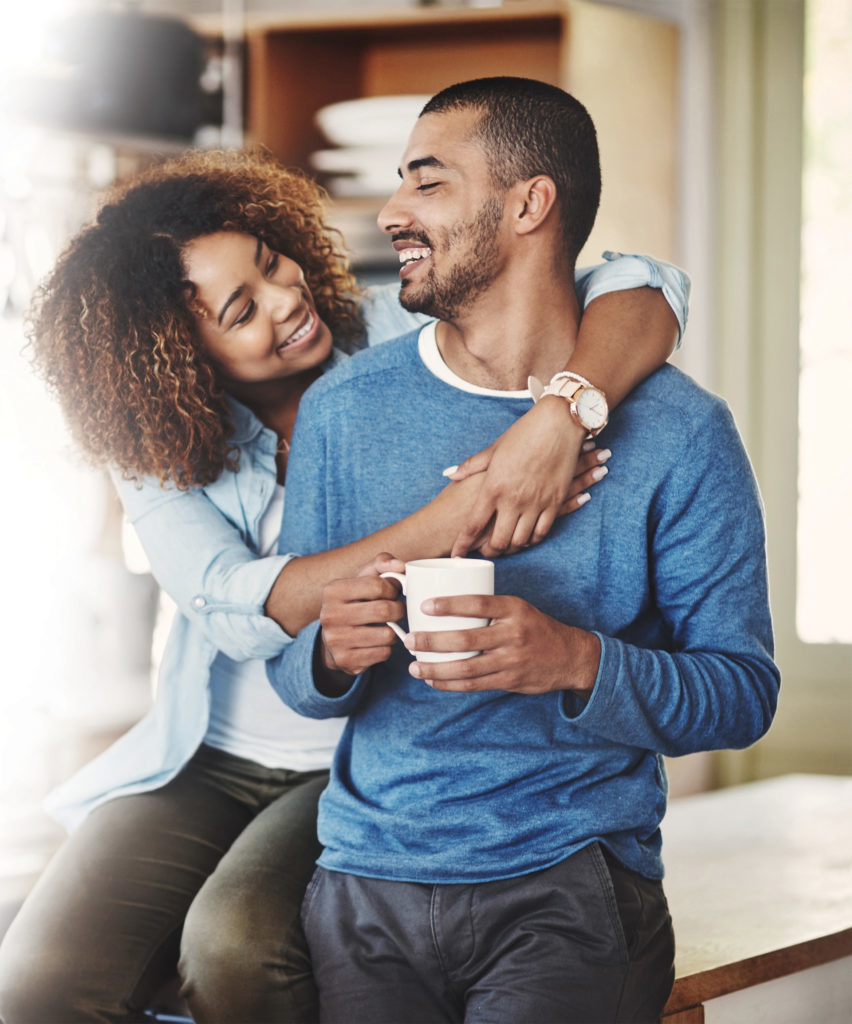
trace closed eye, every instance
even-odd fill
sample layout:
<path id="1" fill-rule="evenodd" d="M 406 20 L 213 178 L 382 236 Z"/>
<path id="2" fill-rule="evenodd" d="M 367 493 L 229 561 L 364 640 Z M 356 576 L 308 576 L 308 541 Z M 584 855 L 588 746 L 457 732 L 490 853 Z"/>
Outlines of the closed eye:
<path id="1" fill-rule="evenodd" d="M 280 259 L 278 253 L 270 251 L 270 257 L 266 265 L 266 274 L 268 277 L 272 276 L 278 267 Z"/>
<path id="2" fill-rule="evenodd" d="M 442 182 L 430 182 L 432 183 L 427 183 L 417 186 L 417 190 L 423 192 L 436 188 Z"/>
<path id="3" fill-rule="evenodd" d="M 250 300 L 244 311 L 234 322 L 233 326 L 238 327 L 243 325 L 251 319 L 255 310 L 255 304 L 254 300 Z"/>

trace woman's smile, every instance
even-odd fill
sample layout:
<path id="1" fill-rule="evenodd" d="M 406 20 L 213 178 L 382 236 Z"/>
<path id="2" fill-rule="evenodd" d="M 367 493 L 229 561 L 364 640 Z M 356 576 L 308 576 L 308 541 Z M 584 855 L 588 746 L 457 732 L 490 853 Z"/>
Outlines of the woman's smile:
<path id="1" fill-rule="evenodd" d="M 284 341 L 277 346 L 277 351 L 280 353 L 304 342 L 305 345 L 310 344 L 313 339 L 313 335 L 319 327 L 320 322 L 319 319 L 313 311 L 309 309 L 301 326 Z"/>

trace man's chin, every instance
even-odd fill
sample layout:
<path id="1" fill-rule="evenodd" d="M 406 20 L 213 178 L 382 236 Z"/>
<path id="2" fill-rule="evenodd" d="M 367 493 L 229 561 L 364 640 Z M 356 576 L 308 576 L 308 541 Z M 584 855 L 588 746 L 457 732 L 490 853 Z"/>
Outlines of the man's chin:
<path id="1" fill-rule="evenodd" d="M 414 291 L 403 281 L 399 295 L 399 302 L 403 308 L 412 313 L 419 313 L 430 316 L 437 316 L 438 314 L 433 311 L 433 304 L 430 300 L 430 296 L 425 296 Z"/>

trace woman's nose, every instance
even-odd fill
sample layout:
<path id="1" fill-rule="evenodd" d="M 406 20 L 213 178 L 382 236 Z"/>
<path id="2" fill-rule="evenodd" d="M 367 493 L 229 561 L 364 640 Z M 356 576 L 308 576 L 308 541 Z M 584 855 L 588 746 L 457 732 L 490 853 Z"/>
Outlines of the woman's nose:
<path id="1" fill-rule="evenodd" d="M 270 282 L 269 304 L 272 315 L 276 322 L 283 323 L 293 315 L 301 306 L 303 298 L 301 289 L 294 287 L 283 287 Z"/>

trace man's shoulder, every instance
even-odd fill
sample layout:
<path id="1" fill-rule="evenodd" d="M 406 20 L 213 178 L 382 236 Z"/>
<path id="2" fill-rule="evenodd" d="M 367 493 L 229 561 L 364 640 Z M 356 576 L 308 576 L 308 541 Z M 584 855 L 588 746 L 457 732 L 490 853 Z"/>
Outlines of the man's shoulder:
<path id="1" fill-rule="evenodd" d="M 702 471 L 707 461 L 721 456 L 734 457 L 734 453 L 743 449 L 743 442 L 727 403 L 720 397 L 707 390 L 682 371 L 667 364 L 641 383 L 613 412 L 607 429 L 601 437 L 623 452 L 632 451 L 646 469 L 651 464 L 663 475 L 673 466 L 678 466 L 678 474 Z M 649 463 L 647 456 L 651 451 L 654 457 Z"/>
<path id="2" fill-rule="evenodd" d="M 624 404 L 630 410 L 671 421 L 681 426 L 688 424 L 698 426 L 710 419 L 730 416 L 727 403 L 720 397 L 700 385 L 691 377 L 676 367 L 666 364 L 635 388 Z"/>
<path id="3" fill-rule="evenodd" d="M 396 369 L 402 369 L 410 367 L 417 357 L 417 344 L 419 328 L 375 347 L 359 351 L 324 374 L 309 390 L 309 394 L 314 398 L 332 393 L 343 387 L 360 382 L 365 383 L 378 374 L 386 374 Z"/>

